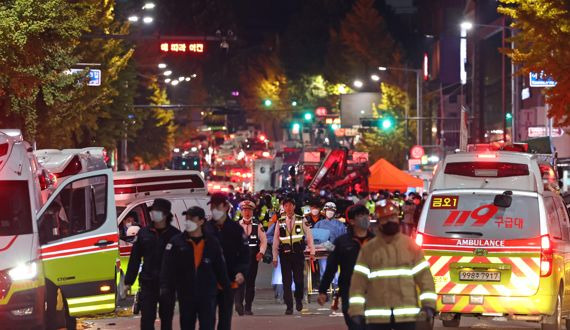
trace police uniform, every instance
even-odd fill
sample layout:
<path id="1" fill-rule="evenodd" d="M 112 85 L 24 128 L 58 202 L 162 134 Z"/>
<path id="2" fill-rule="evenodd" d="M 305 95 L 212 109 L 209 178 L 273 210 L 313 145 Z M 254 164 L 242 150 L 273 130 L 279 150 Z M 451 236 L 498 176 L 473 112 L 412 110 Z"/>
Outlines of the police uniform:
<path id="1" fill-rule="evenodd" d="M 236 311 L 241 315 L 245 312 L 245 314 L 252 315 L 251 309 L 255 294 L 255 283 L 257 275 L 259 262 L 257 258 L 258 254 L 264 255 L 267 247 L 267 238 L 262 225 L 253 217 L 247 220 L 242 218 L 239 222 L 242 227 L 247 238 L 250 254 L 250 265 L 248 273 L 245 277 L 245 281 L 237 290 L 235 296 Z M 250 201 L 245 201 L 240 204 L 240 208 L 248 207 L 253 210 L 255 208 L 255 204 Z M 245 300 L 245 309 L 244 306 L 244 298 Z"/>
<path id="2" fill-rule="evenodd" d="M 291 314 L 293 306 L 291 287 L 293 279 L 295 284 L 295 291 L 296 309 L 302 311 L 302 300 L 304 292 L 304 281 L 303 277 L 304 271 L 304 251 L 307 244 L 310 250 L 310 255 L 314 257 L 315 252 L 312 234 L 311 230 L 306 222 L 300 215 L 294 215 L 290 218 L 285 215 L 279 219 L 275 230 L 273 244 L 273 256 L 274 260 L 280 259 L 284 293 L 284 300 L 287 307 L 287 314 Z"/>

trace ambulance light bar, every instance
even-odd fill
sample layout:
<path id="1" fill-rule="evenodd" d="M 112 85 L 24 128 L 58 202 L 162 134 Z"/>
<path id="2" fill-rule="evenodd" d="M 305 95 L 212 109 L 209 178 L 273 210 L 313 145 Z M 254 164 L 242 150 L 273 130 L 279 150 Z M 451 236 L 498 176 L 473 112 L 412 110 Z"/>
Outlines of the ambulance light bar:
<path id="1" fill-rule="evenodd" d="M 522 164 L 498 162 L 458 162 L 456 163 L 450 163 L 446 164 L 444 173 L 447 174 L 474 177 L 501 177 L 524 176 L 529 176 L 529 170 L 527 164 Z"/>
<path id="2" fill-rule="evenodd" d="M 82 165 L 78 155 L 75 155 L 69 163 L 62 172 L 56 173 L 53 174 L 58 178 L 66 177 L 80 173 L 82 169 Z"/>

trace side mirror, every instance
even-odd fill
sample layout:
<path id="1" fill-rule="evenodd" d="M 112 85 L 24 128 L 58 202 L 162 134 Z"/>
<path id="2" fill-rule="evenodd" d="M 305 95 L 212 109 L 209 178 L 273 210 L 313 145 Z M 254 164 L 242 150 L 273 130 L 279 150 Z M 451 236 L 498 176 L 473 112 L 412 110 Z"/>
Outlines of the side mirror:
<path id="1" fill-rule="evenodd" d="M 494 199 L 494 205 L 498 207 L 505 208 L 507 208 L 511 206 L 512 200 L 512 192 L 510 191 L 505 191 L 504 193 L 500 195 L 496 195 Z"/>

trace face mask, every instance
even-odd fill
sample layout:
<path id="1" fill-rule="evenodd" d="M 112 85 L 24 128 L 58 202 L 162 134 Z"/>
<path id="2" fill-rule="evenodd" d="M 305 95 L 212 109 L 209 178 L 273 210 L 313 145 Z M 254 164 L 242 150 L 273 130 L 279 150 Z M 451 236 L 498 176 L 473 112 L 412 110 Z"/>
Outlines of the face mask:
<path id="1" fill-rule="evenodd" d="M 325 213 L 326 217 L 330 219 L 331 218 L 335 215 L 335 212 L 333 211 L 326 211 Z"/>
<path id="2" fill-rule="evenodd" d="M 398 233 L 400 228 L 399 224 L 397 222 L 389 221 L 381 226 L 380 229 L 384 235 L 392 236 Z"/>
<path id="3" fill-rule="evenodd" d="M 126 223 L 125 226 L 126 228 L 130 228 L 132 225 L 132 223 Z"/>
<path id="4" fill-rule="evenodd" d="M 321 190 L 320 192 L 320 196 L 325 196 L 326 192 L 327 191 Z"/>
<path id="5" fill-rule="evenodd" d="M 366 230 L 369 228 L 370 224 L 370 218 L 367 216 L 362 216 L 355 218 L 355 226 L 356 226 L 362 229 Z"/>
<path id="6" fill-rule="evenodd" d="M 222 219 L 226 214 L 225 211 L 217 210 L 219 209 L 216 209 L 212 210 L 212 216 L 213 220 L 217 221 Z"/>
<path id="7" fill-rule="evenodd" d="M 152 221 L 155 222 L 161 222 L 164 218 L 163 212 L 161 211 L 150 211 L 150 216 Z"/>
<path id="8" fill-rule="evenodd" d="M 311 214 L 315 216 L 318 215 L 320 211 L 317 209 L 312 209 L 311 212 Z"/>
<path id="9" fill-rule="evenodd" d="M 194 221 L 188 220 L 186 220 L 185 225 L 185 230 L 188 232 L 194 232 L 197 228 L 198 230 L 198 226 Z"/>
<path id="10" fill-rule="evenodd" d="M 387 205 L 387 201 L 384 199 L 385 200 L 381 200 L 380 199 L 379 204 L 381 207 L 385 207 Z"/>

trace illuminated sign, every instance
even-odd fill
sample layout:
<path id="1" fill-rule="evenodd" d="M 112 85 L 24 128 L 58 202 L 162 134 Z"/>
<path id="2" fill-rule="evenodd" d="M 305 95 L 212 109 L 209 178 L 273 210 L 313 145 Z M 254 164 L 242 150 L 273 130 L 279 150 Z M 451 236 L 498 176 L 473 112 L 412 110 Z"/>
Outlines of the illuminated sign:
<path id="1" fill-rule="evenodd" d="M 169 42 L 162 42 L 160 45 L 160 49 L 162 52 L 173 53 L 204 53 L 205 49 L 205 43 L 191 43 Z"/>
<path id="2" fill-rule="evenodd" d="M 529 75 L 529 79 L 530 87 L 553 87 L 558 83 L 549 76 L 542 71 L 540 72 L 530 72 Z"/>
<path id="3" fill-rule="evenodd" d="M 315 111 L 316 116 L 322 117 L 327 116 L 327 109 L 324 107 L 317 107 Z"/>

